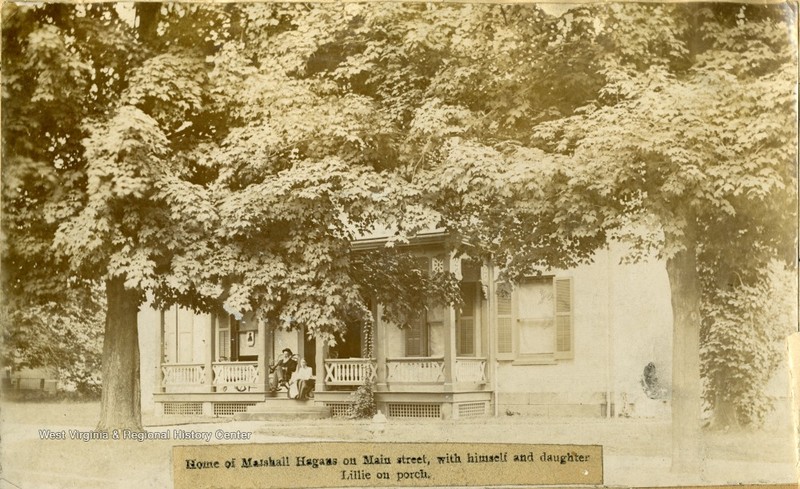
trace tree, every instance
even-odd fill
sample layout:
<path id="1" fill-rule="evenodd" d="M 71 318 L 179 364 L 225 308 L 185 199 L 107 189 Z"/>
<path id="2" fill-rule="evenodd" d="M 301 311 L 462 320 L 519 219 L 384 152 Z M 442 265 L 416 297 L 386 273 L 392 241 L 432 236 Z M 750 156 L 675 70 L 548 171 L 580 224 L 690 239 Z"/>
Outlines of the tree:
<path id="1" fill-rule="evenodd" d="M 401 188 L 403 181 L 385 170 L 394 164 L 373 150 L 382 141 L 387 125 L 371 100 L 306 73 L 306 64 L 335 26 L 333 11 L 297 5 L 221 6 L 137 4 L 126 12 L 107 5 L 8 7 L 14 20 L 4 26 L 5 103 L 4 122 L 4 194 L 14 197 L 4 201 L 5 263 L 12 265 L 3 287 L 25 298 L 32 289 L 22 278 L 29 267 L 40 273 L 43 287 L 29 296 L 43 298 L 47 290 L 64 301 L 63 287 L 103 284 L 107 303 L 103 353 L 103 397 L 99 429 L 140 428 L 137 311 L 149 291 L 159 306 L 179 304 L 208 312 L 223 308 L 234 315 L 253 310 L 271 327 L 304 327 L 321 339 L 331 341 L 353 316 L 368 321 L 370 292 L 388 293 L 370 280 L 391 278 L 411 282 L 390 292 L 400 304 L 407 290 L 409 305 L 431 295 L 457 301 L 455 282 L 429 280 L 403 266 L 411 258 L 391 250 L 371 255 L 371 263 L 350 255 L 350 240 L 375 226 L 379 216 L 386 225 L 402 221 L 407 235 L 431 221 L 435 214 L 412 204 L 417 190 Z M 403 323 L 410 306 L 387 309 L 387 314 Z M 62 116 L 57 126 L 47 118 L 50 113 Z"/>
<path id="2" fill-rule="evenodd" d="M 83 122 L 103 115 L 105 103 L 119 87 L 119 68 L 135 57 L 132 37 L 127 34 L 114 9 L 108 6 L 86 8 L 49 5 L 35 8 L 4 4 L 3 51 L 3 206 L 4 264 L 3 287 L 12 319 L 31 307 L 46 311 L 49 304 L 64 304 L 56 320 L 91 317 L 92 276 L 72 275 L 70 264 L 53 252 L 52 243 L 59 224 L 82 200 L 86 179 L 81 139 L 87 135 Z M 71 328 L 57 332 L 65 335 L 78 334 L 80 330 Z M 61 355 L 52 361 L 60 363 L 66 359 Z M 58 344 L 57 338 L 48 338 L 52 345 Z"/>
<path id="3" fill-rule="evenodd" d="M 578 7 L 555 19 L 534 6 L 461 6 L 449 8 L 421 7 L 403 10 L 396 30 L 382 24 L 382 16 L 363 13 L 363 24 L 375 30 L 358 30 L 345 59 L 328 70 L 391 107 L 390 114 L 406 129 L 401 161 L 405 177 L 425 191 L 430 206 L 442 213 L 442 225 L 456 234 L 456 244 L 464 240 L 503 266 L 512 280 L 541 268 L 573 266 L 586 261 L 611 239 L 632 243 L 631 261 L 654 254 L 667 262 L 674 312 L 673 458 L 675 469 L 693 468 L 699 460 L 701 296 L 733 285 L 738 278 L 753 285 L 773 258 L 785 259 L 794 245 L 796 123 L 793 110 L 796 67 L 787 26 L 795 14 L 784 6 L 654 6 L 620 5 Z"/>
<path id="4" fill-rule="evenodd" d="M 731 258 L 747 271 L 763 269 L 765 257 L 777 256 L 785 247 L 781 239 L 793 240 L 793 233 L 782 233 L 794 219 L 794 142 L 796 138 L 793 111 L 796 68 L 780 21 L 747 21 L 745 8 L 739 24 L 715 31 L 708 50 L 697 54 L 691 69 L 680 77 L 655 68 L 630 81 L 633 91 L 623 95 L 625 100 L 574 118 L 568 125 L 559 122 L 543 126 L 541 135 L 578 130 L 576 136 L 560 137 L 560 145 L 571 147 L 570 157 L 577 167 L 569 187 L 585 200 L 580 213 L 588 220 L 600 213 L 601 228 L 620 229 L 619 217 L 643 224 L 653 218 L 659 235 L 651 234 L 646 241 L 657 244 L 660 256 L 666 258 L 675 318 L 673 356 L 673 463 L 679 467 L 697 465 L 701 390 L 700 373 L 701 275 L 704 269 L 701 259 L 713 249 L 744 252 Z M 762 49 L 736 52 L 745 38 Z M 751 224 L 733 236 L 733 220 L 744 220 Z M 740 245 L 733 249 L 728 245 L 733 241 Z M 776 227 L 757 230 L 761 225 Z"/>
<path id="5" fill-rule="evenodd" d="M 502 218 L 496 210 L 477 222 L 477 227 L 494 226 L 486 246 L 508 266 L 512 276 L 528 273 L 537 266 L 581 262 L 610 239 L 628 240 L 635 251 L 631 259 L 640 259 L 652 251 L 665 260 L 671 289 L 674 321 L 673 372 L 673 468 L 695 470 L 699 461 L 701 394 L 700 357 L 701 300 L 704 288 L 730 283 L 735 269 L 742 277 L 756 277 L 772 259 L 784 257 L 793 244 L 796 200 L 795 155 L 796 123 L 794 110 L 796 69 L 781 7 L 647 7 L 618 5 L 592 8 L 574 13 L 572 26 L 556 35 L 551 45 L 559 46 L 575 35 L 594 37 L 602 45 L 614 45 L 595 74 L 601 77 L 591 100 L 533 126 L 528 145 L 503 146 L 479 141 L 454 141 L 448 149 L 444 188 L 464 200 L 473 199 L 483 205 L 494 200 L 509 212 Z M 604 22 L 635 18 L 652 27 L 620 31 L 630 42 L 615 44 L 620 32 Z M 499 170 L 496 176 L 473 192 L 471 184 Z M 455 207 L 450 213 L 454 226 L 466 221 Z M 593 25 L 575 23 L 578 18 L 600 19 Z M 654 21 L 664 35 L 651 35 Z M 666 15 L 650 16 L 652 8 Z"/>
<path id="6" fill-rule="evenodd" d="M 28 263 L 38 263 L 44 290 L 59 290 L 53 283 L 105 284 L 108 303 L 105 359 L 119 361 L 109 371 L 136 372 L 135 310 L 149 291 L 160 306 L 178 303 L 201 310 L 254 311 L 271 327 L 306 327 L 320 338 L 331 340 L 355 317 L 368 322 L 367 297 L 398 305 L 387 312 L 400 323 L 427 292 L 451 304 L 458 300 L 453 281 L 444 276 L 421 281 L 407 257 L 389 248 L 364 260 L 351 252 L 349 241 L 376 228 L 396 229 L 395 245 L 423 228 L 443 227 L 452 233 L 454 247 L 468 241 L 471 253 L 493 258 L 513 280 L 540 267 L 571 266 L 588 260 L 611 239 L 632 242 L 635 261 L 653 252 L 666 261 L 672 290 L 675 325 L 673 454 L 677 465 L 695 460 L 700 400 L 699 334 L 703 293 L 741 280 L 752 286 L 764 267 L 791 246 L 794 175 L 793 63 L 781 6 L 581 6 L 554 18 L 535 5 L 303 4 L 135 4 L 136 22 L 125 21 L 126 11 L 103 5 L 25 7 L 5 26 L 4 151 L 13 170 L 4 165 L 4 211 L 9 257 L 15 266 L 4 286 L 17 287 Z M 109 398 L 101 426 L 136 424 L 136 383 L 134 374 L 105 389 L 122 400 L 118 410 Z M 51 110 L 70 123 L 54 125 L 42 116 Z M 7 187 L 5 176 L 17 172 L 23 185 Z M 402 299 L 382 286 L 397 280 Z"/>
<path id="7" fill-rule="evenodd" d="M 5 306 L 2 313 L 3 333 L 3 365 L 13 369 L 46 367 L 57 371 L 59 382 L 63 388 L 91 398 L 100 393 L 100 378 L 103 320 L 102 305 L 96 302 L 87 303 L 74 296 L 58 303 L 33 304 L 29 303 L 23 307 Z"/>

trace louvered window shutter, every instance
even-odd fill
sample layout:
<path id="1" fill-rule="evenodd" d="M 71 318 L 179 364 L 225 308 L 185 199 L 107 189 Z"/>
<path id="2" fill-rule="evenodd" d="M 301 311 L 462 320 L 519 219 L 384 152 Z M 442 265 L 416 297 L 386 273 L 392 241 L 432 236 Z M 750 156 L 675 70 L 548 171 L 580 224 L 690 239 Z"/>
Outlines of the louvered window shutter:
<path id="1" fill-rule="evenodd" d="M 497 332 L 497 352 L 499 356 L 508 358 L 513 352 L 513 339 L 512 302 L 511 291 L 504 287 L 499 287 L 496 294 L 497 304 L 496 316 Z"/>
<path id="2" fill-rule="evenodd" d="M 555 323 L 556 325 L 555 350 L 554 359 L 569 359 L 574 358 L 573 304 L 573 298 L 572 281 L 568 278 L 554 278 L 555 300 Z"/>

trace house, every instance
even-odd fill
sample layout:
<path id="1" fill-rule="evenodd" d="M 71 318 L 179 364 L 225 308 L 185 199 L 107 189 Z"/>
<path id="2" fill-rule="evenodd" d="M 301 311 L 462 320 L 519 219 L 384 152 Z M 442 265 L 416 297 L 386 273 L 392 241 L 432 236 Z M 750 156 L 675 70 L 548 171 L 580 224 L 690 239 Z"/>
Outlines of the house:
<path id="1" fill-rule="evenodd" d="M 665 386 L 670 386 L 672 318 L 669 287 L 663 261 L 619 265 L 624 252 L 621 245 L 597 252 L 593 263 L 570 270 L 546 271 L 513 287 L 497 281 L 498 273 L 491 265 L 452 255 L 441 232 L 422 233 L 406 245 L 430 271 L 452 272 L 460 279 L 464 308 L 432 307 L 420 312 L 419 320 L 406 330 L 383 321 L 380 303 L 373 307 L 372 358 L 367 358 L 368 332 L 355 327 L 332 349 L 298 331 L 271 331 L 248 315 L 238 319 L 222 314 L 198 314 L 177 307 L 164 311 L 145 309 L 140 314 L 143 385 L 155 385 L 154 389 L 143 388 L 146 410 L 151 405 L 157 414 L 201 414 L 221 416 L 257 410 L 268 412 L 276 394 L 270 392 L 268 368 L 286 347 L 306 359 L 316 375 L 314 405 L 337 415 L 346 411 L 349 394 L 368 379 L 374 382 L 378 407 L 389 417 L 461 418 L 491 415 L 520 414 L 564 416 L 668 416 L 667 401 L 650 397 L 668 397 Z M 355 251 L 384 246 L 387 238 L 375 237 L 353 242 Z"/>
<path id="2" fill-rule="evenodd" d="M 11 367 L 6 367 L 3 381 L 4 389 L 19 391 L 42 391 L 51 394 L 55 394 L 58 389 L 58 373 L 55 369 L 43 367 L 37 368 L 22 368 L 12 371 Z"/>

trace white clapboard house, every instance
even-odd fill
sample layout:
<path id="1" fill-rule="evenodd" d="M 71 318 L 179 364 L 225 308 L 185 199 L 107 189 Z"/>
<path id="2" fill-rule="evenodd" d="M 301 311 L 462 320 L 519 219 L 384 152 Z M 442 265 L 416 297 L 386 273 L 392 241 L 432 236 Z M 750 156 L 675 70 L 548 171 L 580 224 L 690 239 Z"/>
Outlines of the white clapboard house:
<path id="1" fill-rule="evenodd" d="M 550 271 L 511 287 L 496 281 L 497 271 L 489 264 L 454 258 L 442 232 L 421 233 L 408 246 L 431 271 L 451 271 L 460 279 L 464 305 L 462 309 L 439 307 L 420 311 L 420 321 L 405 330 L 381 320 L 381 304 L 374 304 L 373 357 L 367 357 L 366 332 L 355 326 L 333 349 L 307 337 L 304 331 L 272 331 L 246 315 L 239 321 L 226 314 L 198 314 L 179 308 L 161 311 L 144 308 L 139 316 L 144 409 L 154 409 L 157 414 L 253 416 L 294 410 L 325 415 L 344 414 L 350 393 L 367 380 L 373 380 L 378 406 L 388 417 L 460 418 L 503 415 L 590 416 L 667 416 L 671 366 L 672 322 L 669 286 L 663 262 L 655 260 L 637 264 L 621 264 L 622 248 L 613 246 L 596 254 L 592 264 L 569 270 Z M 269 369 L 285 347 L 307 360 L 317 376 L 313 401 L 288 403 L 286 393 L 271 393 Z M 386 245 L 386 238 L 378 237 L 354 241 L 354 250 L 367 250 Z"/>

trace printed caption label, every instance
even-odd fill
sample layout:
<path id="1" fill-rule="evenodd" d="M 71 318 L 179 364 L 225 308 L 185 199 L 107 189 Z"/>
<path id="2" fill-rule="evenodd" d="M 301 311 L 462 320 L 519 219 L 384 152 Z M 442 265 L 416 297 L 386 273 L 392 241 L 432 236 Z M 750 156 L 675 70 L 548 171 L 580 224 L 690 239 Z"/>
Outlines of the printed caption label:
<path id="1" fill-rule="evenodd" d="M 249 444 L 175 446 L 173 450 L 173 475 L 176 489 L 232 488 L 298 488 L 448 486 L 561 485 L 572 484 L 599 485 L 603 483 L 602 447 L 594 445 L 565 445 L 422 443 L 319 443 Z"/>

